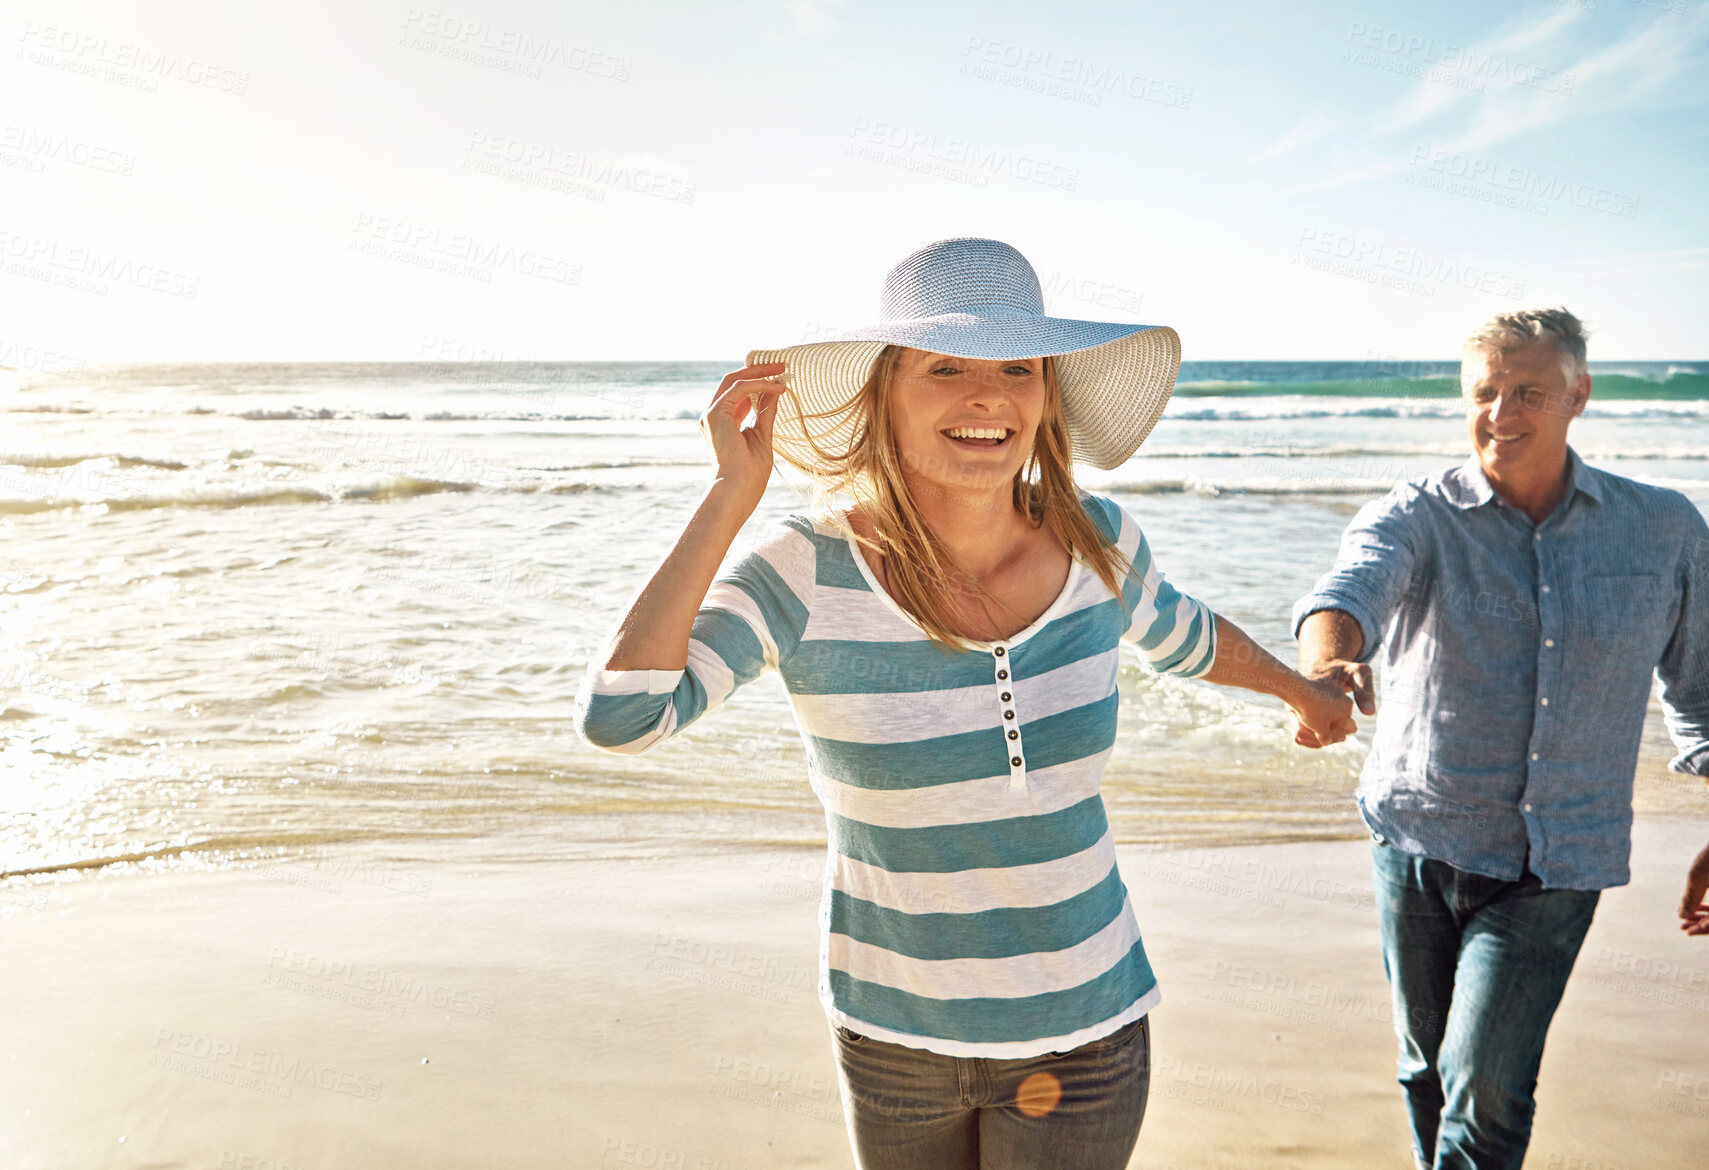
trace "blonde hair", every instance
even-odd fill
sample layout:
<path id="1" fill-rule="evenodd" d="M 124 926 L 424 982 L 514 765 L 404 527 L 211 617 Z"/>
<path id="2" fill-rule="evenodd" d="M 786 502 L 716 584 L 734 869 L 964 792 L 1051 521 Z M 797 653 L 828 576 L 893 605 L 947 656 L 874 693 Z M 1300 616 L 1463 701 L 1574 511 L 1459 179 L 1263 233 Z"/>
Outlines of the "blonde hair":
<path id="1" fill-rule="evenodd" d="M 968 585 L 990 618 L 989 600 L 1013 612 L 958 562 L 922 515 L 908 485 L 892 425 L 893 391 L 904 347 L 888 344 L 879 354 L 863 387 L 844 404 L 805 417 L 852 420 L 852 438 L 845 449 L 827 451 L 809 434 L 804 437 L 817 459 L 809 464 L 778 448 L 778 455 L 811 478 L 815 506 L 833 526 L 883 558 L 892 599 L 917 622 L 930 639 L 948 652 L 976 649 L 974 640 L 953 630 L 955 612 L 949 601 L 957 583 Z M 1135 572 L 1132 564 L 1087 513 L 1072 475 L 1071 446 L 1060 397 L 1055 360 L 1042 359 L 1045 401 L 1029 459 L 1012 480 L 1011 504 L 1035 528 L 1046 527 L 1062 546 L 1085 562 L 1117 597 L 1121 596 L 1121 583 Z M 838 494 L 852 496 L 873 527 L 875 540 L 859 535 L 830 501 Z"/>

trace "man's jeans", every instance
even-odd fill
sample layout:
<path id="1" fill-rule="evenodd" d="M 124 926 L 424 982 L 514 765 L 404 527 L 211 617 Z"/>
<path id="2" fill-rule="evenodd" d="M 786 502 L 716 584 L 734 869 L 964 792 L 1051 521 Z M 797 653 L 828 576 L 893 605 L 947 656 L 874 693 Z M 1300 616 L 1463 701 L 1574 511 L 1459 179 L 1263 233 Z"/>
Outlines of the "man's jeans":
<path id="1" fill-rule="evenodd" d="M 1076 1170 L 1120 1170 L 1128 1165 L 1147 1103 L 1150 1077 L 1149 1022 L 1145 1016 L 1109 1035 L 1066 1052 L 1012 1060 L 953 1057 L 877 1040 L 840 1027 L 833 1028 L 843 1102 L 857 1166 L 864 1170 L 1003 1170 L 1072 1168 Z"/>
<path id="2" fill-rule="evenodd" d="M 1399 1080 L 1406 1093 L 1417 1163 L 1433 1170 L 1519 1170 L 1528 1146 L 1535 1106 L 1533 1095 L 1547 1031 L 1599 900 L 1600 892 L 1545 888 L 1527 868 L 1516 882 L 1461 871 L 1441 861 L 1404 853 L 1378 838 L 1373 844 L 1374 892 L 1381 927 L 1385 969 L 1392 991 L 1395 1028 L 1400 1041 Z"/>

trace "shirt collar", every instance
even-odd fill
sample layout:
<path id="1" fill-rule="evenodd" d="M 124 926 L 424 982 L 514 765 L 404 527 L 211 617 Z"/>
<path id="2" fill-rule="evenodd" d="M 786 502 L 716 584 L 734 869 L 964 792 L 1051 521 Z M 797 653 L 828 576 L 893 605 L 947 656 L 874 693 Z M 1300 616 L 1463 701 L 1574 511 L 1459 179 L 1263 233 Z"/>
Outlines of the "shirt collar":
<path id="1" fill-rule="evenodd" d="M 1463 510 L 1489 503 L 1497 497 L 1483 472 L 1478 454 L 1474 452 L 1463 464 L 1446 472 L 1443 477 L 1443 493 L 1448 502 Z"/>
<path id="2" fill-rule="evenodd" d="M 1604 502 L 1604 490 L 1603 473 L 1584 463 L 1569 444 L 1568 448 L 1569 466 L 1569 494 L 1574 491 L 1581 491 L 1600 505 Z"/>
<path id="3" fill-rule="evenodd" d="M 1463 510 L 1489 503 L 1497 497 L 1484 472 L 1475 451 L 1463 464 L 1448 471 L 1443 478 L 1443 494 L 1450 503 Z M 1599 504 L 1604 501 L 1604 487 L 1602 473 L 1584 463 L 1572 447 L 1568 445 L 1568 499 L 1580 491 Z"/>

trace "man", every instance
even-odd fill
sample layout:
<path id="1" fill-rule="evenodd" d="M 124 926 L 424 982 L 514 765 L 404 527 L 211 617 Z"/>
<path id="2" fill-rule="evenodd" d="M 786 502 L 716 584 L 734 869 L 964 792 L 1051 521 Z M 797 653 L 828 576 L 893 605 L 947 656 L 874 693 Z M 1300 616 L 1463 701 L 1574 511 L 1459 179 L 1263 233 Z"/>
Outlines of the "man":
<path id="1" fill-rule="evenodd" d="M 1467 340 L 1460 372 L 1474 454 L 1461 466 L 1404 483 L 1362 509 L 1347 528 L 1336 565 L 1293 610 L 1303 674 L 1336 681 L 1372 714 L 1371 657 L 1382 654 L 1384 699 L 1357 797 L 1373 836 L 1374 885 L 1415 1152 L 1420 1167 L 1519 1168 L 1528 1145 L 1544 1038 L 1602 890 L 1628 882 L 1633 780 L 1652 671 L 1660 675 L 1669 731 L 1681 751 L 1669 769 L 1709 775 L 1709 525 L 1685 496 L 1588 467 L 1567 444 L 1567 430 L 1591 394 L 1582 324 L 1560 308 L 1498 315 Z M 1679 914 L 1687 934 L 1709 936 L 1708 846 L 1693 861 Z"/>

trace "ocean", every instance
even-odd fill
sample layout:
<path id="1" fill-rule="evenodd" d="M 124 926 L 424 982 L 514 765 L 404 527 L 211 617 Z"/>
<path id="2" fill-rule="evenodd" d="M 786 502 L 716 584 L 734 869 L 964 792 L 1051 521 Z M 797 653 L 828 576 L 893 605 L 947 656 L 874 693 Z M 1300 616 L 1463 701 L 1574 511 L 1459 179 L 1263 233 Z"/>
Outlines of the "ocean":
<path id="1" fill-rule="evenodd" d="M 678 856 L 746 842 L 823 846 L 824 826 L 780 679 L 766 675 L 662 748 L 636 759 L 595 752 L 574 735 L 571 698 L 593 651 L 681 530 L 709 476 L 697 418 L 730 362 L 128 365 L 0 375 L 9 433 L 0 458 L 0 668 L 0 871 L 7 889 L 107 872 L 242 868 L 295 880 L 338 859 L 345 872 L 399 873 L 448 849 L 475 860 Z M 1332 562 L 1340 532 L 1357 507 L 1399 481 L 1460 461 L 1469 451 L 1454 362 L 1186 362 L 1168 411 L 1138 455 L 1117 471 L 1078 470 L 1082 486 L 1112 495 L 1142 520 L 1163 571 L 1291 662 L 1288 608 Z M 1134 663 L 1122 670 L 1121 732 L 1103 791 L 1118 841 L 1187 847 L 1360 836 L 1352 799 L 1363 743 L 1312 752 L 1293 746 L 1281 703 L 1246 692 L 1152 676 Z M 1709 362 L 1593 363 L 1594 397 L 1571 437 L 1585 459 L 1610 471 L 1678 489 L 1709 512 Z M 1652 699 L 1638 775 L 1640 810 L 1701 811 L 1700 783 L 1664 771 L 1671 749 Z M 806 506 L 805 486 L 779 473 L 731 555 L 768 521 Z"/>

